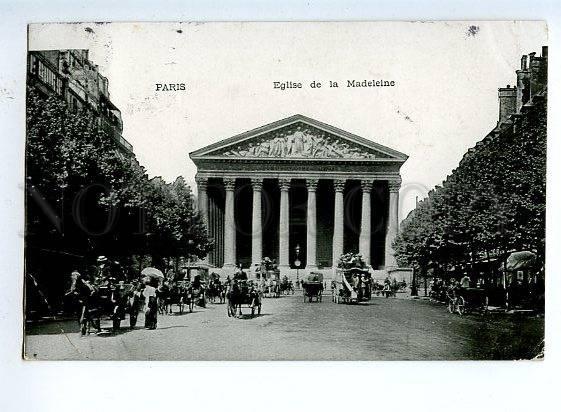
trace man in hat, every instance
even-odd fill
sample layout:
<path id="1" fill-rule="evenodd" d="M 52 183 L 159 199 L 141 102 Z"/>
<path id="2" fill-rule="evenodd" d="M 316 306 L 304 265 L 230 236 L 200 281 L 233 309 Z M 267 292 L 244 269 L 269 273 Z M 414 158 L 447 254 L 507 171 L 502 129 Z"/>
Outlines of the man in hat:
<path id="1" fill-rule="evenodd" d="M 110 275 L 110 271 L 108 263 L 108 259 L 104 256 L 99 256 L 97 259 L 96 278 L 96 282 L 100 285 L 106 285 L 109 281 Z"/>

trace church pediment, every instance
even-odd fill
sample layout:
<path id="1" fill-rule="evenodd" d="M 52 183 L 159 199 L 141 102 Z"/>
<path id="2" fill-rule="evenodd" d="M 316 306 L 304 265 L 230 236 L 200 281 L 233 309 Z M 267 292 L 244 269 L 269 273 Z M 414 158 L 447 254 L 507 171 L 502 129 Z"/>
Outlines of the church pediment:
<path id="1" fill-rule="evenodd" d="M 368 160 L 385 159 L 406 160 L 407 156 L 403 154 L 360 137 L 343 131 L 300 115 L 292 117 L 234 137 L 191 153 L 191 158 L 274 159 L 338 159 L 342 160 L 347 159 Z"/>

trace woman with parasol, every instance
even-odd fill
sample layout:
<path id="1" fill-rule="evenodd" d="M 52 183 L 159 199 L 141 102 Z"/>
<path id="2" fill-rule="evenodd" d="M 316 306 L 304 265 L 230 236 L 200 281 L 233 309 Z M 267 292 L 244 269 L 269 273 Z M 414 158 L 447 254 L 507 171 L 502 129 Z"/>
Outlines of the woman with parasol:
<path id="1" fill-rule="evenodd" d="M 145 328 L 152 330 L 157 328 L 157 319 L 158 307 L 155 284 L 156 286 L 164 277 L 163 273 L 157 269 L 152 267 L 144 268 L 141 273 L 145 287 L 142 293 L 145 300 Z"/>

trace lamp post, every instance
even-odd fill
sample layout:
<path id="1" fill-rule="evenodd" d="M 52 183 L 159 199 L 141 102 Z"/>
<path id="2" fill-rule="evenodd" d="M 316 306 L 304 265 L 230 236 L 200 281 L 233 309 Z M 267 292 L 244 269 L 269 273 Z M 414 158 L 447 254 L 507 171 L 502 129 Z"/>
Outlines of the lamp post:
<path id="1" fill-rule="evenodd" d="M 191 264 L 191 256 L 190 251 L 191 253 L 191 247 L 193 243 L 193 239 L 188 239 L 187 246 L 187 275 L 189 282 L 191 279 L 191 272 L 190 274 L 191 267 L 190 262 Z"/>
<path id="2" fill-rule="evenodd" d="M 297 276 L 296 283 L 298 287 L 300 286 L 299 277 L 299 268 L 301 264 L 301 261 L 299 260 L 300 246 L 298 243 L 295 248 L 296 258 L 294 262 L 295 267 L 296 265 L 297 272 Z"/>

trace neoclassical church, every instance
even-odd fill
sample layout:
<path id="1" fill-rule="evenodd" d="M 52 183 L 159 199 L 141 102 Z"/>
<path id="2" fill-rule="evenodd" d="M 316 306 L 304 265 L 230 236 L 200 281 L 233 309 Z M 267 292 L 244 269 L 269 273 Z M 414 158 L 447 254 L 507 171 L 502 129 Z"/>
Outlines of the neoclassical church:
<path id="1" fill-rule="evenodd" d="M 343 252 L 359 252 L 374 270 L 383 270 L 396 266 L 391 245 L 399 229 L 398 215 L 399 193 L 401 183 L 400 168 L 409 156 L 361 137 L 305 116 L 298 114 L 220 141 L 190 153 L 190 157 L 197 167 L 198 204 L 215 245 L 207 260 L 210 265 L 227 270 L 240 263 L 245 269 L 267 257 L 276 260 L 282 273 L 293 277 L 296 269 L 330 271 Z"/>

